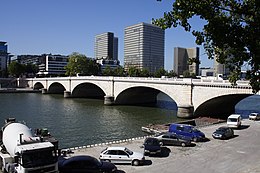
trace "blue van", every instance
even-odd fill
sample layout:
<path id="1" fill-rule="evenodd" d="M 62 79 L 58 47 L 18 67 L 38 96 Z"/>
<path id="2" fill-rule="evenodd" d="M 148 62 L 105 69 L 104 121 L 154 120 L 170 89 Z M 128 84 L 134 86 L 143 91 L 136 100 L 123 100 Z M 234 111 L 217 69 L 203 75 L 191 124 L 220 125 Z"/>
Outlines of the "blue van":
<path id="1" fill-rule="evenodd" d="M 191 125 L 181 124 L 171 124 L 169 128 L 169 132 L 173 133 L 177 133 L 175 134 L 191 138 L 194 142 L 201 141 L 205 140 L 205 134 Z"/>

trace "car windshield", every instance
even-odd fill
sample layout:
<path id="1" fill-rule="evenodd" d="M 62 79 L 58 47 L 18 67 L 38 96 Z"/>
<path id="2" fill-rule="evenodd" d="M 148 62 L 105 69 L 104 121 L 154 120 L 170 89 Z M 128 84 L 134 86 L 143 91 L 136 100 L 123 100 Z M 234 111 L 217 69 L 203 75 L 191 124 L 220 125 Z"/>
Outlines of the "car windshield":
<path id="1" fill-rule="evenodd" d="M 215 131 L 217 132 L 224 132 L 226 130 L 222 128 L 220 128 Z"/>
<path id="2" fill-rule="evenodd" d="M 194 127 L 190 129 L 192 130 L 190 131 L 197 132 L 201 132 L 199 130 Z"/>
<path id="3" fill-rule="evenodd" d="M 127 148 L 125 148 L 125 152 L 126 152 L 130 155 L 134 154 L 133 153 L 132 151 Z"/>
<path id="4" fill-rule="evenodd" d="M 237 122 L 237 119 L 235 118 L 229 118 L 228 121 L 231 122 Z"/>

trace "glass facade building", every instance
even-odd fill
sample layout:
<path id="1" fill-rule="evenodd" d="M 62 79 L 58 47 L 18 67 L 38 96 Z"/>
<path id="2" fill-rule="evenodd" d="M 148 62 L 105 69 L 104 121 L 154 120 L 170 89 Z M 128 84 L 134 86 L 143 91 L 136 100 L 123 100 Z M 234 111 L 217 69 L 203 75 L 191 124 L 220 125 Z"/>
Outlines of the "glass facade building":
<path id="1" fill-rule="evenodd" d="M 152 73 L 161 68 L 164 68 L 164 46 L 165 34 L 164 30 L 155 25 L 144 23 L 138 23 L 140 24 L 133 25 L 125 28 L 124 33 L 124 67 L 126 71 L 131 67 L 135 67 L 139 69 L 147 69 Z"/>
<path id="2" fill-rule="evenodd" d="M 108 32 L 104 33 L 101 34 L 97 35 L 96 34 L 95 41 L 95 58 L 98 59 L 119 60 L 118 59 L 118 38 L 116 37 L 114 37 L 114 33 Z"/>
<path id="3" fill-rule="evenodd" d="M 2 72 L 7 70 L 8 56 L 9 58 L 8 51 L 7 42 L 0 41 L 0 70 L 1 74 L 0 72 L 1 78 L 3 73 Z"/>

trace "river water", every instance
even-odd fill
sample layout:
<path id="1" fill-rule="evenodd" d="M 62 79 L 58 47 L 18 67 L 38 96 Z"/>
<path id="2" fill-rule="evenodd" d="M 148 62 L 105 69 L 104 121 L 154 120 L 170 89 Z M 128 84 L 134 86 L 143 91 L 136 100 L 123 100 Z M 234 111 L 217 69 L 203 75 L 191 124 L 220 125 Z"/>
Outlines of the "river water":
<path id="1" fill-rule="evenodd" d="M 141 131 L 141 127 L 150 124 L 175 122 L 179 120 L 176 116 L 176 109 L 173 108 L 169 109 L 154 107 L 124 106 L 106 106 L 103 104 L 103 100 L 96 100 L 81 98 L 63 98 L 63 95 L 43 95 L 39 93 L 19 93 L 11 94 L 0 94 L 0 123 L 4 125 L 4 119 L 11 117 L 15 117 L 19 121 L 24 121 L 31 129 L 42 128 L 48 128 L 52 135 L 59 140 L 60 147 L 63 148 L 73 147 L 112 141 L 136 137 L 146 135 Z M 246 115 L 249 112 L 256 111 L 260 112 L 260 96 L 254 97 L 254 96 L 242 101 L 237 105 L 236 111 Z"/>

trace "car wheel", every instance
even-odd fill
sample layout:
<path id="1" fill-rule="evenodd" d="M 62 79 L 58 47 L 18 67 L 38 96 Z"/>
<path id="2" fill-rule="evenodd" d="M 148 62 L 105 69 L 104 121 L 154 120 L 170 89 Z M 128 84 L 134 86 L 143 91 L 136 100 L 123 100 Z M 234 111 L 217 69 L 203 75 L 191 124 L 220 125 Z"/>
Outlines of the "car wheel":
<path id="1" fill-rule="evenodd" d="M 187 145 L 185 143 L 181 143 L 181 146 L 184 147 Z"/>
<path id="2" fill-rule="evenodd" d="M 138 166 L 139 164 L 139 160 L 133 160 L 132 165 L 134 166 Z"/>

